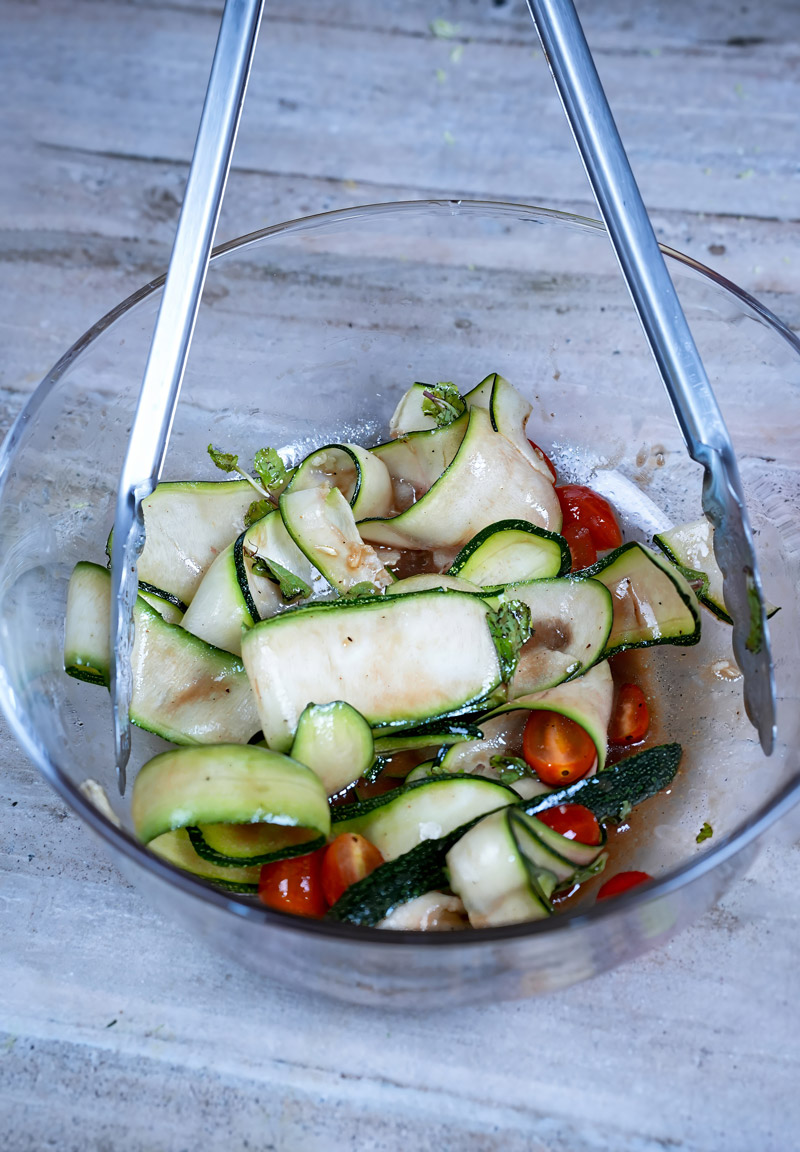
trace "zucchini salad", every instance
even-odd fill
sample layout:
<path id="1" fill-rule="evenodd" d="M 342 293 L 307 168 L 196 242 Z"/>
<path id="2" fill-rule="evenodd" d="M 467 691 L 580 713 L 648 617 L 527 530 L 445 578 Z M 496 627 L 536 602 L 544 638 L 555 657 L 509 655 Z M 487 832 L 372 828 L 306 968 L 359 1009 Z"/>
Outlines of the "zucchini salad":
<path id="1" fill-rule="evenodd" d="M 614 655 L 631 648 L 695 644 L 700 638 L 699 600 L 725 618 L 708 524 L 682 525 L 655 541 L 659 551 L 622 539 L 613 508 L 599 493 L 559 480 L 547 456 L 525 436 L 531 406 L 502 376 L 493 373 L 463 397 L 451 383 L 412 384 L 392 416 L 388 440 L 370 449 L 350 442 L 319 447 L 290 469 L 273 447 L 256 451 L 252 475 L 227 448 L 208 445 L 212 461 L 233 479 L 161 483 L 144 505 L 146 535 L 134 621 L 132 721 L 174 745 L 141 766 L 132 790 L 133 829 L 152 852 L 203 881 L 284 912 L 390 929 L 477 928 L 544 919 L 582 884 L 607 871 L 591 899 L 615 895 L 651 877 L 614 868 L 605 835 L 638 804 L 669 786 L 679 766 L 681 746 L 648 742 L 648 696 Z M 73 677 L 108 686 L 109 569 L 81 561 L 71 576 L 66 614 L 65 669 Z"/>

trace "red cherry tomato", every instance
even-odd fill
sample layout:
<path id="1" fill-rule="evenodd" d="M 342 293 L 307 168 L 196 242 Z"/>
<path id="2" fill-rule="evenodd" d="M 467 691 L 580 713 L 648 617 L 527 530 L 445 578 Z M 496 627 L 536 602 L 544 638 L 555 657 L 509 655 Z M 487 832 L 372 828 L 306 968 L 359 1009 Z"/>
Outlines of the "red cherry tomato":
<path id="1" fill-rule="evenodd" d="M 323 892 L 322 875 L 323 855 L 327 849 L 323 848 L 312 853 L 266 864 L 261 867 L 258 892 L 260 900 L 270 908 L 312 918 L 320 918 L 326 913 L 328 905 Z"/>
<path id="2" fill-rule="evenodd" d="M 570 484 L 555 488 L 559 500 L 565 525 L 572 523 L 588 529 L 597 551 L 619 547 L 622 543 L 622 536 L 612 507 L 604 497 L 585 486 Z"/>
<path id="3" fill-rule="evenodd" d="M 564 837 L 588 845 L 598 845 L 601 841 L 600 826 L 594 814 L 584 806 L 577 804 L 562 804 L 537 813 L 536 818 Z"/>
<path id="4" fill-rule="evenodd" d="M 616 744 L 629 744 L 641 741 L 647 734 L 649 727 L 649 711 L 643 691 L 638 685 L 626 683 L 619 690 L 609 726 L 608 733 L 609 741 Z"/>
<path id="5" fill-rule="evenodd" d="M 554 465 L 548 456 L 536 443 L 529 439 L 528 441 L 532 449 L 541 457 L 551 473 L 554 483 L 557 482 L 557 474 Z"/>
<path id="6" fill-rule="evenodd" d="M 590 533 L 588 529 L 576 524 L 569 523 L 562 526 L 561 533 L 567 541 L 572 559 L 571 571 L 576 572 L 588 567 L 597 561 L 597 551 Z"/>
<path id="7" fill-rule="evenodd" d="M 596 748 L 588 733 L 577 723 L 559 713 L 545 710 L 533 710 L 527 720 L 523 736 L 523 754 L 526 761 L 544 783 L 552 787 L 564 786 L 580 779 L 591 769 L 596 757 Z"/>
<path id="8" fill-rule="evenodd" d="M 626 871 L 617 874 L 605 882 L 598 891 L 596 899 L 601 900 L 617 896 L 640 884 L 650 881 L 652 877 L 647 873 L 640 871 Z"/>
<path id="9" fill-rule="evenodd" d="M 327 846 L 322 863 L 322 886 L 325 898 L 330 906 L 334 905 L 346 889 L 351 885 L 366 876 L 385 861 L 377 847 L 361 835 L 353 833 L 342 833 Z"/>

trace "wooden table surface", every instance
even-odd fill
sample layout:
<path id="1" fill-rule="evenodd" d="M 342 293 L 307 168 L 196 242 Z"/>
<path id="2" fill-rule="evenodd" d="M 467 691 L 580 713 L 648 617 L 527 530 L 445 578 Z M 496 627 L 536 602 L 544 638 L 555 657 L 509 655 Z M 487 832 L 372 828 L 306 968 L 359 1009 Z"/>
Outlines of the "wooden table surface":
<path id="1" fill-rule="evenodd" d="M 393 1014 L 304 997 L 252 978 L 160 918 L 125 882 L 73 814 L 51 793 L 3 729 L 0 756 L 0 1148 L 15 1152 L 112 1150 L 118 1152 L 374 1149 L 389 1152 L 538 1152 L 787 1151 L 800 1147 L 800 847 L 796 820 L 771 834 L 756 864 L 715 910 L 659 952 L 599 979 L 543 1000 L 442 1012 Z M 522 2 L 482 0 L 320 0 L 304 6 L 277 0 L 268 6 L 218 239 L 310 212 L 371 201 L 443 195 L 526 201 L 594 214 L 585 180 Z M 3 115 L 0 121 L 0 322 L 3 334 L 0 425 L 4 431 L 45 370 L 92 321 L 166 265 L 219 19 L 218 0 L 0 0 Z M 800 106 L 800 12 L 796 0 L 657 0 L 583 0 L 578 7 L 660 238 L 712 265 L 762 298 L 795 328 L 800 326 L 798 110 Z"/>

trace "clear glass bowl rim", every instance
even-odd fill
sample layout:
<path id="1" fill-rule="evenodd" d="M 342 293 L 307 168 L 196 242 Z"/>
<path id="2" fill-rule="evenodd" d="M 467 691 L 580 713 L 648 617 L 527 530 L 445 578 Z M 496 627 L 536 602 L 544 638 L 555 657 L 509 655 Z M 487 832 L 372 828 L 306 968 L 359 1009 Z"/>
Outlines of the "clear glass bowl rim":
<path id="1" fill-rule="evenodd" d="M 686 887 L 732 858 L 800 802 L 800 776 L 786 783 L 770 801 L 761 805 L 737 830 L 710 847 L 699 857 L 608 902 L 538 921 L 453 933 L 436 933 L 415 931 L 389 932 L 326 920 L 311 920 L 279 913 L 214 888 L 160 859 L 124 829 L 109 820 L 54 763 L 30 732 L 4 671 L 0 666 L 0 703 L 18 743 L 54 790 L 111 849 L 122 852 L 130 861 L 194 898 L 204 901 L 232 914 L 273 927 L 357 944 L 366 938 L 387 948 L 411 945 L 446 948 L 489 945 L 499 941 L 574 929 L 600 918 L 615 917 Z M 405 213 L 494 215 L 562 223 L 590 232 L 606 232 L 602 221 L 558 210 L 515 203 L 469 200 L 437 199 L 375 203 L 315 214 L 272 225 L 218 245 L 212 252 L 211 263 L 234 251 L 241 251 L 275 235 L 306 231 L 334 223 Z M 0 500 L 21 434 L 76 358 L 135 306 L 161 288 L 166 277 L 163 273 L 138 289 L 104 315 L 67 350 L 37 386 L 12 425 L 0 449 Z M 766 306 L 719 273 L 683 253 L 661 244 L 663 255 L 707 279 L 737 298 L 800 355 L 800 338 Z"/>

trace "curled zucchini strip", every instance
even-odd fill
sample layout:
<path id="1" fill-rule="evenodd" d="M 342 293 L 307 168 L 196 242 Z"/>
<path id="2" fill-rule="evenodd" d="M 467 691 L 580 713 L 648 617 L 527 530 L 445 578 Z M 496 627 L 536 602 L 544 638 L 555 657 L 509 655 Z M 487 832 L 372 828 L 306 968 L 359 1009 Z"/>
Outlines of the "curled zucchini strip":
<path id="1" fill-rule="evenodd" d="M 446 866 L 452 889 L 462 899 L 472 926 L 478 928 L 546 918 L 553 911 L 549 900 L 555 890 L 601 870 L 605 862 L 601 845 L 591 846 L 567 839 L 549 828 L 540 821 L 514 808 L 492 813 L 466 832 L 447 853 Z"/>
<path id="2" fill-rule="evenodd" d="M 297 840 L 296 830 L 306 830 L 308 841 L 326 837 L 330 829 L 330 812 L 323 784 L 311 769 L 285 756 L 254 745 L 220 745 L 215 747 L 179 748 L 162 753 L 145 764 L 136 779 L 132 796 L 132 816 L 136 834 L 146 843 L 177 829 L 210 825 L 269 825 L 272 833 L 292 832 L 288 841 Z M 249 857 L 238 855 L 242 862 Z"/>
<path id="3" fill-rule="evenodd" d="M 449 574 L 468 580 L 484 588 L 491 588 L 518 582 L 564 576 L 570 571 L 571 558 L 567 541 L 561 536 L 544 530 L 526 521 L 518 520 L 504 520 L 491 525 L 475 536 L 458 554 L 449 569 Z"/>
<path id="4" fill-rule="evenodd" d="M 417 498 L 429 490 L 455 458 L 467 429 L 469 414 L 465 413 L 451 424 L 437 429 L 430 420 L 431 426 L 409 433 L 374 447 L 371 451 L 384 463 L 393 481 L 408 486 Z"/>
<path id="5" fill-rule="evenodd" d="M 428 491 L 402 513 L 390 519 L 366 519 L 358 523 L 362 536 L 372 542 L 400 548 L 427 549 L 438 547 L 461 548 L 478 532 L 501 519 L 522 519 L 550 531 L 559 531 L 562 521 L 560 506 L 551 480 L 546 478 L 501 434 L 492 427 L 489 413 L 480 407 L 469 411 L 467 431 L 452 462 Z"/>
<path id="6" fill-rule="evenodd" d="M 167 593 L 186 604 L 190 603 L 203 577 L 215 558 L 243 530 L 245 513 L 256 495 L 246 480 L 213 482 L 161 482 L 142 504 L 146 536 L 144 548 L 138 562 L 139 580 Z M 111 557 L 111 536 L 108 537 L 107 554 Z"/>
<path id="7" fill-rule="evenodd" d="M 149 843 L 150 850 L 176 867 L 231 891 L 247 893 L 256 893 L 258 886 L 260 865 L 244 865 L 240 866 L 222 865 L 205 859 L 197 853 L 186 829 L 182 828 L 161 834 Z"/>
<path id="8" fill-rule="evenodd" d="M 256 570 L 260 567 L 266 572 L 281 571 L 294 580 L 284 581 L 284 591 L 297 593 L 291 602 L 327 585 L 285 529 L 279 512 L 274 510 L 245 530 L 216 559 L 206 573 L 182 621 L 184 629 L 220 648 L 240 656 L 242 630 L 283 610 L 289 602 L 289 597 L 282 595 L 279 581 Z M 268 565 L 281 565 L 278 570 Z"/>
<path id="9" fill-rule="evenodd" d="M 338 488 L 350 505 L 356 519 L 372 516 L 386 516 L 394 503 L 391 477 L 386 465 L 380 456 L 356 444 L 344 443 L 324 446 L 310 453 L 298 467 L 285 491 L 295 492 L 326 484 Z"/>
<path id="10" fill-rule="evenodd" d="M 602 770 L 606 760 L 607 734 L 613 703 L 613 680 L 607 662 L 598 663 L 582 676 L 539 693 L 522 696 L 497 709 L 481 723 L 485 732 L 488 720 L 495 716 L 518 709 L 529 710 L 544 710 L 557 712 L 576 722 L 585 729 L 595 745 L 597 753 L 597 771 Z"/>
<path id="11" fill-rule="evenodd" d="M 289 492 L 279 498 L 280 513 L 287 531 L 296 545 L 337 591 L 348 592 L 359 584 L 368 584 L 378 591 L 391 583 L 392 578 L 380 561 L 374 549 L 362 539 L 355 522 L 352 509 L 338 488 L 326 485 Z"/>
<path id="12" fill-rule="evenodd" d="M 230 653 L 212 646 L 178 626 L 168 623 L 139 596 L 134 607 L 135 638 L 131 662 L 133 677 L 131 719 L 135 724 L 173 742 L 190 745 L 247 742 L 260 728 L 255 699 L 241 661 Z M 88 562 L 80 562 L 74 569 L 68 589 L 64 658 L 67 674 L 103 686 L 109 683 L 109 651 L 110 571 Z"/>
<path id="13" fill-rule="evenodd" d="M 714 529 L 709 521 L 703 518 L 697 521 L 677 526 L 666 532 L 656 535 L 653 541 L 665 554 L 670 561 L 690 585 L 695 589 L 698 600 L 716 616 L 730 625 L 732 620 L 725 604 L 723 592 L 723 577 L 716 560 L 713 548 Z M 770 618 L 780 609 L 774 605 L 765 601 L 766 617 Z"/>
<path id="14" fill-rule="evenodd" d="M 664 558 L 635 542 L 630 542 L 613 551 L 596 564 L 580 572 L 580 579 L 591 578 L 605 585 L 612 595 L 613 620 L 604 655 L 609 656 L 618 651 L 661 644 L 692 645 L 699 641 L 701 628 L 699 609 L 695 593 L 683 575 Z"/>

